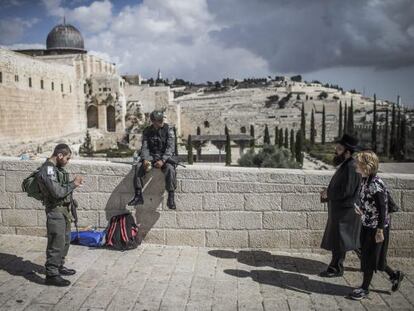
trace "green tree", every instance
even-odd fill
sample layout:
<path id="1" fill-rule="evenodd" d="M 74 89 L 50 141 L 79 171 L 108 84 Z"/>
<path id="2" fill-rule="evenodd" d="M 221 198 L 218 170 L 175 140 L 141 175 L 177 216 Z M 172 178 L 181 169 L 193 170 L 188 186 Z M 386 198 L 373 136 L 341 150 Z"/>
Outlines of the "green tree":
<path id="1" fill-rule="evenodd" d="M 351 104 L 349 108 L 348 115 L 348 133 L 353 136 L 355 134 L 354 131 L 354 122 L 353 99 L 351 99 Z"/>
<path id="2" fill-rule="evenodd" d="M 287 150 L 289 147 L 289 132 L 287 128 L 285 130 L 284 142 L 284 146 Z"/>
<path id="3" fill-rule="evenodd" d="M 193 164 L 193 150 L 192 139 L 191 135 L 188 135 L 187 146 L 187 152 L 188 150 L 187 158 L 188 164 Z"/>
<path id="4" fill-rule="evenodd" d="M 325 105 L 323 106 L 322 121 L 322 137 L 321 139 L 323 146 L 326 142 L 326 118 Z"/>
<path id="5" fill-rule="evenodd" d="M 376 154 L 377 150 L 377 109 L 376 94 L 374 94 L 374 98 L 373 117 L 372 130 L 371 137 L 372 149 Z"/>
<path id="6" fill-rule="evenodd" d="M 388 145 L 389 137 L 389 113 L 388 108 L 387 106 L 386 112 L 384 128 L 383 146 L 383 152 L 386 157 L 389 157 L 389 149 Z"/>
<path id="7" fill-rule="evenodd" d="M 277 139 L 279 139 L 278 135 L 279 137 L 279 130 L 277 126 L 275 128 L 275 145 L 277 146 L 279 142 L 279 140 Z"/>
<path id="8" fill-rule="evenodd" d="M 405 160 L 406 142 L 406 116 L 403 114 L 401 118 L 400 133 L 399 155 L 399 159 L 401 160 Z"/>
<path id="9" fill-rule="evenodd" d="M 305 110 L 304 103 L 302 103 L 301 114 L 301 133 L 303 136 L 303 141 L 306 137 L 306 127 Z"/>
<path id="10" fill-rule="evenodd" d="M 290 134 L 290 149 L 292 156 L 293 158 L 295 154 L 295 136 L 294 131 L 295 130 L 291 129 Z"/>
<path id="11" fill-rule="evenodd" d="M 396 143 L 396 115 L 395 102 L 392 107 L 391 127 L 390 138 L 390 142 L 389 155 L 393 157 L 394 157 L 395 153 Z"/>
<path id="12" fill-rule="evenodd" d="M 314 145 L 316 140 L 316 133 L 315 122 L 314 111 L 312 108 L 311 119 L 311 130 L 310 137 L 311 145 Z"/>
<path id="13" fill-rule="evenodd" d="M 284 141 L 283 134 L 283 129 L 279 129 L 279 133 L 278 138 L 279 138 L 279 142 L 278 144 L 279 148 L 282 148 L 283 146 Z"/>
<path id="14" fill-rule="evenodd" d="M 268 127 L 266 123 L 264 133 L 264 138 L 263 143 L 266 144 L 270 144 L 270 137 Z"/>
<path id="15" fill-rule="evenodd" d="M 401 160 L 401 141 L 402 137 L 401 132 L 402 134 L 401 119 L 401 109 L 402 108 L 398 107 L 398 111 L 396 123 L 397 124 L 396 131 L 396 143 L 394 155 L 394 159 L 399 160 Z"/>
<path id="16" fill-rule="evenodd" d="M 253 149 L 254 149 L 255 145 L 255 134 L 254 125 L 250 125 L 250 135 L 252 138 L 252 140 L 250 142 L 250 148 Z"/>
<path id="17" fill-rule="evenodd" d="M 348 127 L 348 123 L 347 119 L 348 115 L 347 111 L 348 111 L 347 103 L 345 101 L 344 116 L 343 132 L 343 134 L 347 134 Z"/>
<path id="18" fill-rule="evenodd" d="M 339 117 L 338 134 L 338 138 L 341 138 L 342 137 L 343 125 L 343 118 L 342 107 L 342 103 L 340 100 L 339 107 Z"/>
<path id="19" fill-rule="evenodd" d="M 226 145 L 225 149 L 226 153 L 226 161 L 225 159 L 226 166 L 230 166 L 231 164 L 231 145 L 230 136 L 228 133 L 226 136 Z"/>
<path id="20" fill-rule="evenodd" d="M 90 135 L 89 130 L 87 130 L 84 143 L 83 142 L 82 149 L 81 147 L 83 154 L 84 152 L 87 156 L 91 156 L 93 153 L 93 148 L 91 140 L 91 136 Z"/>
<path id="21" fill-rule="evenodd" d="M 299 130 L 296 135 L 295 154 L 295 158 L 297 163 L 299 163 L 302 167 L 303 163 L 303 143 L 302 139 L 303 135 L 302 135 L 300 130 Z"/>

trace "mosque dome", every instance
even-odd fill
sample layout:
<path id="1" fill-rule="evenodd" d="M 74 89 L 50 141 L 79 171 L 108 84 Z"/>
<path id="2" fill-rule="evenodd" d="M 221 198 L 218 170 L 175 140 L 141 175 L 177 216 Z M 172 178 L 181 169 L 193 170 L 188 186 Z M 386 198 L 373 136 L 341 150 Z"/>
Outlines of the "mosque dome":
<path id="1" fill-rule="evenodd" d="M 86 52 L 84 48 L 84 41 L 82 36 L 79 30 L 73 26 L 69 24 L 63 24 L 55 26 L 49 33 L 46 42 L 47 50 L 66 50 L 75 52 L 82 53 Z"/>

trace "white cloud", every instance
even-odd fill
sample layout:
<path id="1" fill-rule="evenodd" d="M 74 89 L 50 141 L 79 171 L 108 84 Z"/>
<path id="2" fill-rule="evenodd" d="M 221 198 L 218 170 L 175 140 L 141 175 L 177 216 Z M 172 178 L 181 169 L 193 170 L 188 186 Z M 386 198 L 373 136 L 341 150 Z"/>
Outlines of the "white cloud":
<path id="1" fill-rule="evenodd" d="M 104 30 L 108 25 L 112 17 L 112 5 L 110 1 L 106 0 L 101 2 L 95 1 L 89 6 L 81 6 L 67 12 L 67 18 L 68 22 L 76 21 L 82 28 L 86 29 L 90 32 L 96 32 Z"/>
<path id="2" fill-rule="evenodd" d="M 225 76 L 236 77 L 243 77 L 247 75 L 264 75 L 269 72 L 266 60 L 244 48 L 236 47 L 226 47 L 212 38 L 209 33 L 220 29 L 211 13 L 205 0 L 186 1 L 182 0 L 147 0 L 142 3 L 134 6 L 126 6 L 114 17 L 112 23 L 106 31 L 87 36 L 85 40 L 87 47 L 96 51 L 102 51 L 114 57 L 119 57 L 117 64 L 120 72 L 129 73 L 139 73 L 146 77 L 155 77 L 157 71 L 160 67 L 165 77 L 178 77 L 195 81 L 201 81 L 219 79 Z"/>
<path id="3" fill-rule="evenodd" d="M 1 47 L 6 48 L 12 50 L 37 49 L 44 49 L 46 48 L 44 44 L 36 43 L 31 44 L 17 43 L 18 44 L 4 45 Z"/>
<path id="4" fill-rule="evenodd" d="M 31 27 L 40 21 L 36 18 L 29 19 L 27 20 L 19 18 L 6 18 L 1 20 L 0 21 L 0 44 L 7 45 L 14 43 L 22 39 L 26 29 Z"/>

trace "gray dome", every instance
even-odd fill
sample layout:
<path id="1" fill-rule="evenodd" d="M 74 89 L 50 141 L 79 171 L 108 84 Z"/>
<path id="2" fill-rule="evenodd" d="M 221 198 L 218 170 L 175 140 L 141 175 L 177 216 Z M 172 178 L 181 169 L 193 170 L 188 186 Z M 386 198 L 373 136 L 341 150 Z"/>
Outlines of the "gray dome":
<path id="1" fill-rule="evenodd" d="M 83 38 L 81 34 L 78 29 L 71 25 L 67 24 L 61 24 L 54 27 L 50 32 L 47 37 L 46 45 L 48 50 L 72 50 L 82 52 L 84 52 L 84 43 Z"/>

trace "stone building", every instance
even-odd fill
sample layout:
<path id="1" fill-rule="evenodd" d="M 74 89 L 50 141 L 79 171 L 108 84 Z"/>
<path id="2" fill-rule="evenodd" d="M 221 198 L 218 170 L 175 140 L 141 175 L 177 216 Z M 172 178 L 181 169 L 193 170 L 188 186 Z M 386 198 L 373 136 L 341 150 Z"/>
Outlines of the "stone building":
<path id="1" fill-rule="evenodd" d="M 115 64 L 108 62 L 93 55 L 87 54 L 81 33 L 73 26 L 65 23 L 53 28 L 47 37 L 45 49 L 11 51 L 6 49 L 0 49 L 0 151 L 8 151 L 14 154 L 31 147 L 68 136 L 72 137 L 73 142 L 82 140 L 88 127 L 95 130 L 106 141 L 95 144 L 95 148 L 105 148 L 114 143 L 124 134 L 125 128 L 126 103 L 124 93 L 125 81 L 118 75 Z"/>

